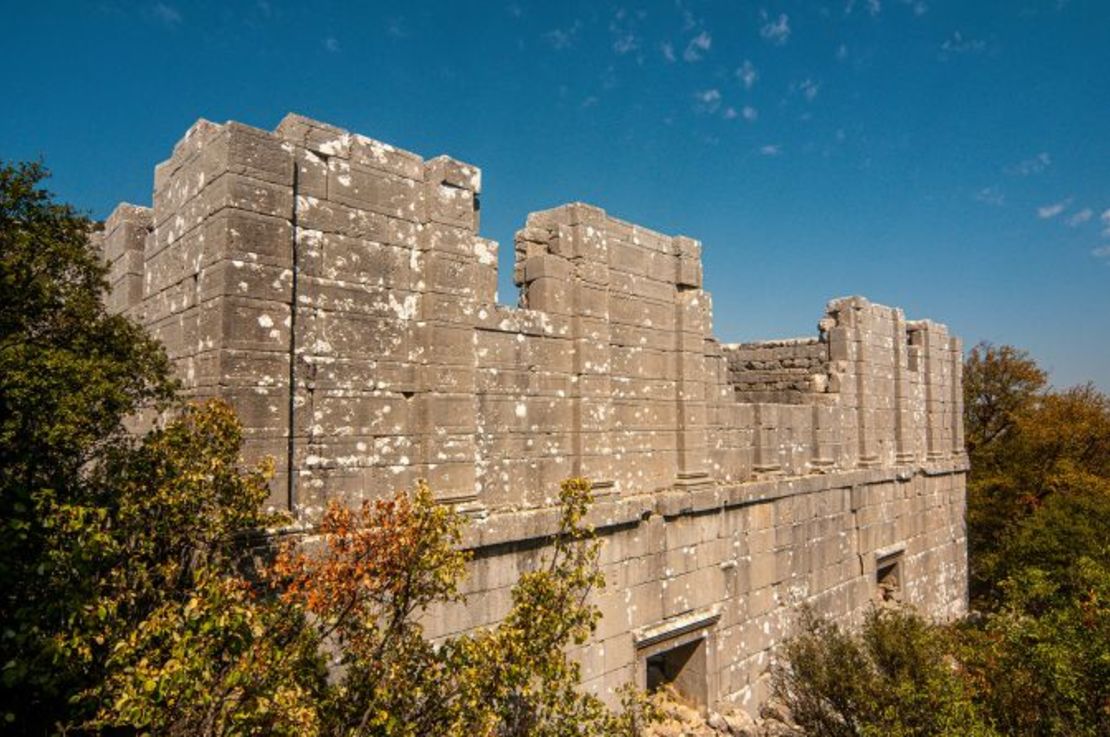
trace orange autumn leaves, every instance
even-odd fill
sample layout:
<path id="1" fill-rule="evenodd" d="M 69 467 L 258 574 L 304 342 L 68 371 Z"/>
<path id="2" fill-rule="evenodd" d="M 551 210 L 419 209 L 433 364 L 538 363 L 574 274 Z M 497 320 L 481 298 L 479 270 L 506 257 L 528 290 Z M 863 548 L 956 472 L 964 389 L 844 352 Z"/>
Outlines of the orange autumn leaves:
<path id="1" fill-rule="evenodd" d="M 389 499 L 366 501 L 358 508 L 351 508 L 334 501 L 328 505 L 314 538 L 305 544 L 289 543 L 282 548 L 272 568 L 271 579 L 284 582 L 281 597 L 288 603 L 299 603 L 315 616 L 328 620 L 357 616 L 371 616 L 380 609 L 395 606 L 408 613 L 437 599 L 449 599 L 456 595 L 468 555 L 458 549 L 461 537 L 462 518 L 448 508 L 435 503 L 429 488 L 421 481 L 413 495 L 400 493 Z"/>

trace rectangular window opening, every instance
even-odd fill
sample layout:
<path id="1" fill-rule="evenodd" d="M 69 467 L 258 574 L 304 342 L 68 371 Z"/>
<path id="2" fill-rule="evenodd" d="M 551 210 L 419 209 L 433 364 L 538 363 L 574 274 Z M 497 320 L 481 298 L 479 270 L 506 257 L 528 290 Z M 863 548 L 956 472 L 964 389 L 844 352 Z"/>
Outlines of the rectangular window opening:
<path id="1" fill-rule="evenodd" d="M 876 562 L 876 599 L 881 603 L 902 601 L 904 583 L 903 578 L 903 551 L 899 551 L 879 557 Z"/>

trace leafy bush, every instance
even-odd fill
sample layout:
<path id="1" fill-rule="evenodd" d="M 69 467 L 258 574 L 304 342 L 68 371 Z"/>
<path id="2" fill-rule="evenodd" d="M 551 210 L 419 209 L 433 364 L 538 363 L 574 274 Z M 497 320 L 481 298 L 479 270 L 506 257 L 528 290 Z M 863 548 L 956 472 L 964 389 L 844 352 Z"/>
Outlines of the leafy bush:
<path id="1" fill-rule="evenodd" d="M 175 387 L 169 376 L 169 364 L 160 346 L 132 321 L 105 313 L 102 303 L 107 272 L 89 241 L 92 223 L 68 206 L 58 203 L 40 186 L 47 173 L 39 164 L 0 165 L 0 363 L 0 622 L 0 717 L 25 732 L 40 734 L 68 710 L 68 696 L 98 676 L 91 649 L 103 650 L 103 644 L 71 644 L 64 633 L 74 620 L 97 615 L 102 608 L 95 595 L 100 579 L 112 571 L 102 566 L 116 542 L 101 533 L 116 505 L 112 492 L 86 473 L 132 445 L 122 421 L 144 408 L 172 401 Z"/>
<path id="2" fill-rule="evenodd" d="M 906 608 L 872 608 L 857 634 L 804 609 L 799 633 L 784 643 L 772 671 L 772 694 L 787 707 L 801 734 L 816 737 L 906 737 L 991 735 L 995 733 L 979 715 L 951 656 L 946 634 Z"/>
<path id="3" fill-rule="evenodd" d="M 1105 563 L 1079 557 L 1066 581 L 1030 567 L 1006 581 L 1004 606 L 981 622 L 960 627 L 961 645 L 957 652 L 979 702 L 1003 734 L 1025 737 L 1090 737 L 1110 735 L 1110 570 Z"/>

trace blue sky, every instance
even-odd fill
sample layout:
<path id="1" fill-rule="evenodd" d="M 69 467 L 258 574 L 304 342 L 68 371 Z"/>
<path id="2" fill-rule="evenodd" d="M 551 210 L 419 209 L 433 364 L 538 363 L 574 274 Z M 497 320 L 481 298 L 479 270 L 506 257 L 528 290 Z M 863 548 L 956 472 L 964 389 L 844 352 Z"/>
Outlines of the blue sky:
<path id="1" fill-rule="evenodd" d="M 120 200 L 149 204 L 153 168 L 198 116 L 272 128 L 286 111 L 300 112 L 429 156 L 446 153 L 483 167 L 482 233 L 501 242 L 501 300 L 515 301 L 510 275 L 513 236 L 528 212 L 575 200 L 597 204 L 616 216 L 705 243 L 706 286 L 714 293 L 716 334 L 727 341 L 813 334 L 827 299 L 854 293 L 947 323 L 970 345 L 984 339 L 1029 349 L 1061 386 L 1090 379 L 1110 391 L 1110 5 L 1097 0 L 831 0 L 827 2 L 587 2 L 297 3 L 281 1 L 44 2 L 2 4 L 0 159 L 45 158 L 56 193 L 101 218 Z"/>

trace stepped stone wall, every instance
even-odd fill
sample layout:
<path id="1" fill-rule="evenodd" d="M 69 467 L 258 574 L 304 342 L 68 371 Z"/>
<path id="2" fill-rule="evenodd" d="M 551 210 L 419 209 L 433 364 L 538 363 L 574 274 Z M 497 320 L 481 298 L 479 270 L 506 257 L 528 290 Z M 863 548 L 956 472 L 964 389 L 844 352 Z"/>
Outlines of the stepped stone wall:
<path id="1" fill-rule="evenodd" d="M 662 235 L 580 202 L 532 214 L 516 236 L 514 280 L 520 287 L 519 307 L 496 303 L 498 244 L 479 235 L 480 171 L 446 156 L 428 159 L 302 116 L 288 115 L 272 133 L 236 123 L 197 122 L 155 171 L 153 209 L 122 204 L 107 220 L 102 242 L 112 281 L 109 308 L 135 316 L 164 342 L 189 393 L 229 398 L 244 420 L 247 458 L 276 457 L 272 502 L 311 522 L 330 497 L 355 503 L 427 479 L 440 498 L 473 516 L 466 543 L 475 551 L 467 606 L 445 606 L 429 614 L 430 631 L 446 635 L 490 624 L 508 610 L 511 583 L 536 560 L 556 522 L 554 501 L 560 479 L 581 474 L 593 480 L 608 586 L 595 597 L 605 614 L 596 638 L 578 652 L 588 687 L 608 697 L 625 680 L 647 684 L 649 670 L 678 651 L 702 653 L 681 680 L 701 684 L 695 696 L 708 705 L 730 700 L 753 708 L 766 694 L 768 653 L 788 630 L 793 605 L 804 601 L 845 620 L 856 619 L 885 591 L 943 619 L 966 609 L 965 457 L 961 424 L 961 343 L 942 326 L 854 296 L 830 301 L 815 338 L 724 346 L 712 336 L 711 297 L 702 287 L 701 243 L 688 237 Z"/>

